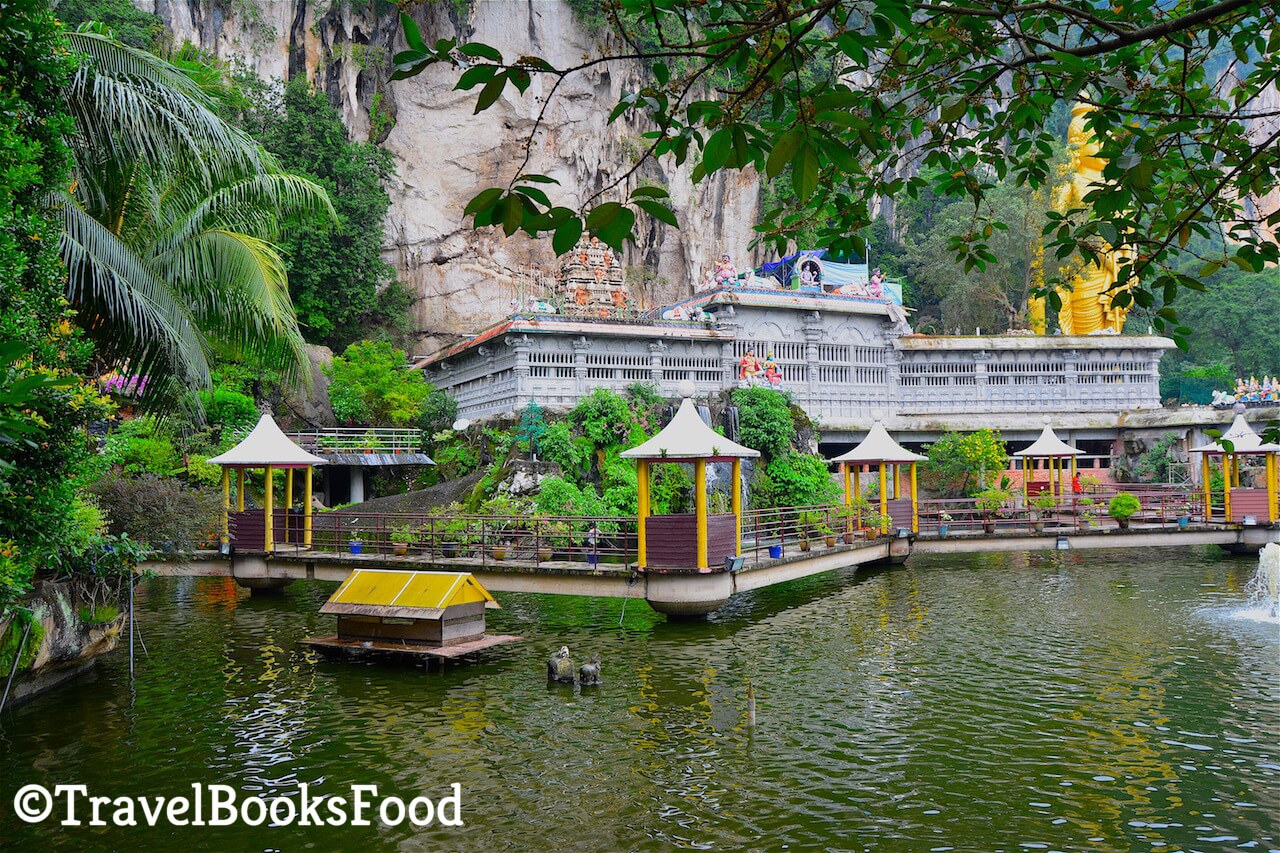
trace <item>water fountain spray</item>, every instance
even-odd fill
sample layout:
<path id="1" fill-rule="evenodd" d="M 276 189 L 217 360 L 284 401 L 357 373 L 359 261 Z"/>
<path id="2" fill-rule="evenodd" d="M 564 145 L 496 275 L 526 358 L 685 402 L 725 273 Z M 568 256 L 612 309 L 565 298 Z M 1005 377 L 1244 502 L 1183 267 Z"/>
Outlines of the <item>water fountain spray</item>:
<path id="1" fill-rule="evenodd" d="M 1252 604 L 1268 608 L 1270 617 L 1274 619 L 1280 616 L 1280 544 L 1268 543 L 1260 552 L 1258 569 L 1246 588 Z"/>

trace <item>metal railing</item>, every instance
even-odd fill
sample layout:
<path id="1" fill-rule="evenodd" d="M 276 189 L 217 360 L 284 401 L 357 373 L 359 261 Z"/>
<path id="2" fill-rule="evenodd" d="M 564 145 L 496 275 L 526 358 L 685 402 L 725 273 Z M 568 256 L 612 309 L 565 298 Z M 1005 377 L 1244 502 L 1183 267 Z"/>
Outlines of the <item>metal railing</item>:
<path id="1" fill-rule="evenodd" d="M 611 516 L 515 516 L 388 514 L 334 511 L 314 515 L 312 549 L 411 558 L 483 567 L 495 564 L 536 566 L 559 563 L 612 565 L 622 570 L 636 567 L 638 546 L 636 518 Z M 918 500 L 918 533 L 926 536 L 964 534 L 1051 534 L 1127 526 L 1108 516 L 1109 500 L 1122 491 L 1138 497 L 1142 508 L 1126 522 L 1129 527 L 1148 528 L 1222 522 L 1219 502 L 1215 498 L 1213 516 L 1206 518 L 1203 493 L 1153 485 L 1132 485 L 1123 488 L 1101 487 L 1089 493 L 1023 499 L 1019 492 L 1006 506 L 984 511 L 973 498 Z M 742 555 L 749 565 L 803 552 L 867 543 L 910 526 L 909 518 L 880 519 L 874 495 L 869 509 L 860 514 L 839 504 L 747 510 L 742 513 Z"/>
<path id="2" fill-rule="evenodd" d="M 1041 496 L 1022 502 L 1020 493 L 1009 505 L 993 510 L 982 510 L 972 498 L 920 500 L 919 505 L 919 533 L 928 535 L 1072 532 L 1126 526 L 1108 515 L 1110 500 L 1121 492 L 1132 494 L 1140 501 L 1141 509 L 1127 520 L 1127 526 L 1150 527 L 1175 527 L 1192 522 L 1206 522 L 1203 494 L 1166 488 L 1159 485 L 1135 485 L 1126 488 L 1102 487 L 1092 491 L 1055 497 Z"/>
<path id="3" fill-rule="evenodd" d="M 414 428 L 374 428 L 348 427 L 289 433 L 289 438 L 310 452 L 321 454 L 346 453 L 416 453 L 422 450 L 422 430 Z"/>
<path id="4" fill-rule="evenodd" d="M 486 566 L 492 563 L 532 564 L 567 562 L 629 565 L 635 562 L 637 550 L 636 521 L 632 517 L 542 516 L 527 517 L 466 515 L 442 516 L 423 514 L 379 514 L 337 511 L 317 514 L 313 520 L 313 550 L 348 551 L 354 553 L 416 557 Z"/>

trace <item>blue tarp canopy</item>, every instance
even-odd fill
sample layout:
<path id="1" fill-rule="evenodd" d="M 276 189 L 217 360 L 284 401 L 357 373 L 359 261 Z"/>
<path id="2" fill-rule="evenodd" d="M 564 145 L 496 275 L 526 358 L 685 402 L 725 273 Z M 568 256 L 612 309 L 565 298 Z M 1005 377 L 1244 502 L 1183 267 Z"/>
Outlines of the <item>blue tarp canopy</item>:
<path id="1" fill-rule="evenodd" d="M 851 284 L 865 286 L 869 283 L 870 272 L 868 263 L 841 263 L 827 257 L 828 249 L 801 251 L 771 263 L 765 263 L 755 272 L 758 276 L 775 278 L 783 288 L 832 291 Z M 883 297 L 902 305 L 901 283 L 884 280 L 881 284 Z"/>

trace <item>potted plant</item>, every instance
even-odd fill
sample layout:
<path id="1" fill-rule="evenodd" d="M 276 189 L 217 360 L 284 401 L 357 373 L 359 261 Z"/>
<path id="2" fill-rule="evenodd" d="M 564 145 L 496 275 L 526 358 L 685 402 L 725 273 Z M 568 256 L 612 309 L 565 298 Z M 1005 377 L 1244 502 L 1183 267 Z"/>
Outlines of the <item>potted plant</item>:
<path id="1" fill-rule="evenodd" d="M 886 527 L 892 523 L 892 517 L 887 514 L 883 514 L 876 511 L 871 511 L 863 514 L 863 521 L 865 534 L 868 539 L 876 539 L 883 535 Z"/>
<path id="2" fill-rule="evenodd" d="M 849 504 L 840 506 L 836 511 L 835 516 L 842 531 L 840 537 L 845 544 L 850 545 L 856 540 L 858 533 L 858 519 L 865 516 L 871 509 L 870 505 L 865 498 L 858 496 L 853 498 Z"/>
<path id="3" fill-rule="evenodd" d="M 569 527 L 567 523 L 559 521 L 543 521 L 538 525 L 539 529 L 537 556 L 539 562 L 546 562 L 553 558 L 555 549 L 563 546 L 568 542 Z"/>
<path id="4" fill-rule="evenodd" d="M 1142 509 L 1139 499 L 1131 493 L 1121 492 L 1111 499 L 1108 508 L 1108 514 L 1117 521 L 1121 529 L 1128 529 L 1131 517 Z"/>
<path id="5" fill-rule="evenodd" d="M 1045 525 L 1044 520 L 1056 504 L 1055 498 L 1050 495 L 1043 494 L 1028 501 L 1030 506 L 1029 517 L 1035 532 L 1043 532 Z"/>
<path id="6" fill-rule="evenodd" d="M 1078 519 L 1087 527 L 1092 527 L 1097 526 L 1094 520 L 1095 510 L 1095 501 L 1090 498 L 1082 498 L 1076 503 Z"/>
<path id="7" fill-rule="evenodd" d="M 454 517 L 446 520 L 441 527 L 442 535 L 442 553 L 447 558 L 467 555 L 468 547 L 473 540 L 470 530 L 468 519 Z"/>
<path id="8" fill-rule="evenodd" d="M 952 520 L 952 517 L 948 512 L 944 511 L 939 514 L 939 536 L 944 538 L 948 535 L 949 529 L 949 525 Z"/>
<path id="9" fill-rule="evenodd" d="M 348 540 L 349 552 L 354 555 L 358 555 L 362 553 L 363 541 L 358 534 L 352 534 Z"/>
<path id="10" fill-rule="evenodd" d="M 508 540 L 503 539 L 499 543 L 492 546 L 490 552 L 492 558 L 497 561 L 505 560 L 510 544 Z"/>
<path id="11" fill-rule="evenodd" d="M 406 523 L 391 528 L 390 535 L 394 555 L 399 556 L 403 556 L 407 555 L 409 545 L 414 539 L 414 533 L 410 526 Z"/>
<path id="12" fill-rule="evenodd" d="M 803 552 L 810 550 L 810 536 L 816 536 L 828 540 L 828 547 L 834 547 L 835 541 L 834 531 L 825 523 L 825 514 L 815 511 L 808 511 L 800 514 L 798 518 L 798 524 L 800 535 L 800 546 Z"/>
<path id="13" fill-rule="evenodd" d="M 1011 498 L 1011 493 L 1007 490 L 996 488 L 980 491 L 975 497 L 975 505 L 982 515 L 984 532 L 988 534 L 994 533 L 997 513 L 1001 511 Z"/>

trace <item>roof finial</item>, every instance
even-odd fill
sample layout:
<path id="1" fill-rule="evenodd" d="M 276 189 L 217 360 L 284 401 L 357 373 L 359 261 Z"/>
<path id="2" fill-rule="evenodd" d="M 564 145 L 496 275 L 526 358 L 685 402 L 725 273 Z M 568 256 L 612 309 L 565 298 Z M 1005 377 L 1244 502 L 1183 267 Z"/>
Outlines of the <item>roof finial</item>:
<path id="1" fill-rule="evenodd" d="M 677 386 L 677 393 L 683 398 L 692 398 L 695 394 L 697 389 L 693 381 L 687 379 L 680 382 Z"/>
<path id="2" fill-rule="evenodd" d="M 883 421 L 885 413 L 884 410 L 876 408 L 872 410 L 870 414 L 874 422 L 878 423 Z"/>
<path id="3" fill-rule="evenodd" d="M 1042 423 L 1046 428 L 1050 426 L 1051 421 L 1050 417 L 1046 415 L 1042 419 Z"/>

